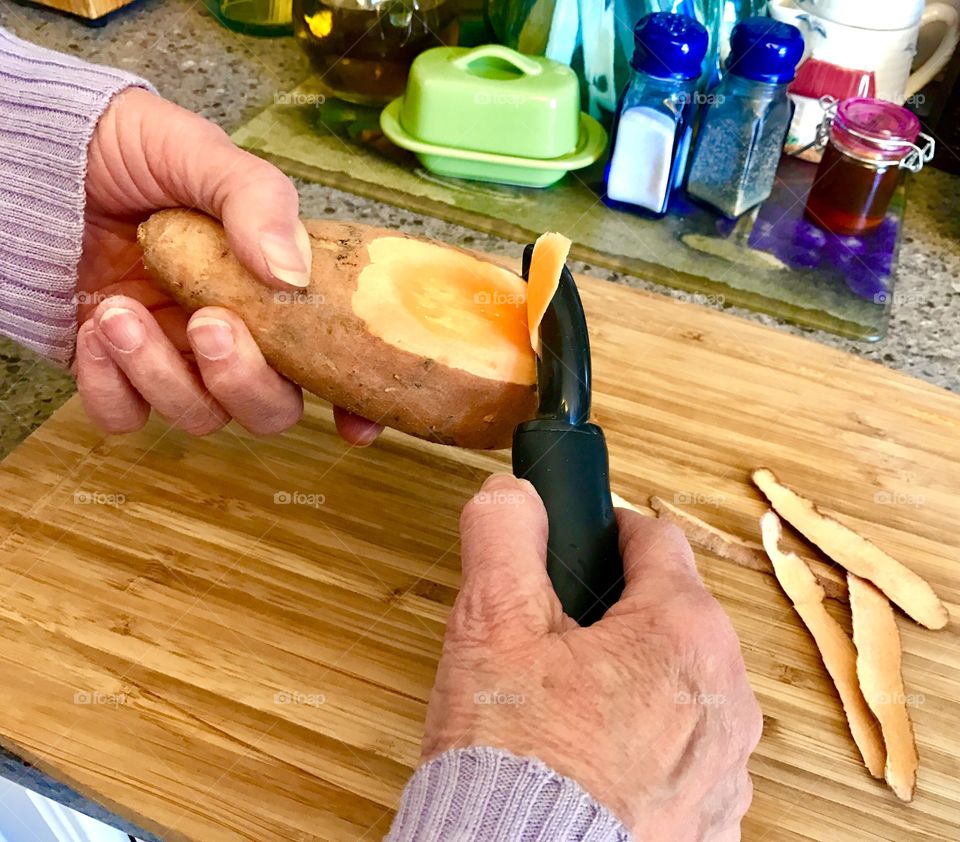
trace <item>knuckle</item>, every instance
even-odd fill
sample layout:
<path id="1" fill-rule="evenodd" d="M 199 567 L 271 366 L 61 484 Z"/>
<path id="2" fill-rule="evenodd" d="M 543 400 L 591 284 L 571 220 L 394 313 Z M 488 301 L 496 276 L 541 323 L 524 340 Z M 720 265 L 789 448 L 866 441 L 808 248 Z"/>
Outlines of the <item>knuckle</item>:
<path id="1" fill-rule="evenodd" d="M 764 721 L 761 708 L 751 689 L 750 694 L 750 703 L 745 706 L 748 710 L 747 718 L 748 720 L 746 731 L 748 739 L 748 757 L 759 743 L 762 737 Z"/>
<path id="2" fill-rule="evenodd" d="M 117 435 L 135 432 L 141 429 L 145 426 L 148 417 L 147 413 L 141 414 L 130 412 L 119 416 L 106 417 L 99 422 L 99 426 L 106 432 L 110 434 Z"/>
<path id="3" fill-rule="evenodd" d="M 464 589 L 459 594 L 447 623 L 446 636 L 448 642 L 455 645 L 481 645 L 488 641 L 487 631 L 495 614 L 495 610 L 488 599 L 483 598 L 477 591 Z"/>
<path id="4" fill-rule="evenodd" d="M 734 634 L 729 619 L 717 600 L 702 586 L 689 587 L 674 594 L 670 613 L 671 627 L 674 632 L 690 643 L 707 646 L 713 651 L 726 651 L 729 647 L 729 635 Z"/>
<path id="5" fill-rule="evenodd" d="M 657 519 L 655 533 L 662 541 L 672 547 L 683 548 L 688 548 L 688 542 L 685 534 L 679 526 L 672 522 Z"/>
<path id="6" fill-rule="evenodd" d="M 753 793 L 753 785 L 751 776 L 744 770 L 742 782 L 739 787 L 736 802 L 736 818 L 742 818 L 748 811 L 752 803 Z"/>
<path id="7" fill-rule="evenodd" d="M 282 408 L 267 407 L 258 419 L 242 425 L 250 432 L 256 435 L 266 436 L 280 434 L 293 426 L 302 418 L 303 406 L 299 401 L 295 407 L 288 405 Z"/>
<path id="8" fill-rule="evenodd" d="M 186 412 L 174 421 L 175 426 L 187 433 L 196 436 L 203 436 L 211 434 L 221 429 L 227 423 L 227 419 L 208 407 L 203 407 Z"/>
<path id="9" fill-rule="evenodd" d="M 690 550 L 685 533 L 674 522 L 656 518 L 649 518 L 637 514 L 649 546 L 658 548 L 660 552 L 673 556 L 681 556 L 685 559 Z"/>
<path id="10" fill-rule="evenodd" d="M 202 372 L 203 383 L 214 398 L 229 410 L 243 427 L 255 435 L 273 435 L 284 431 L 296 424 L 303 415 L 303 392 L 291 384 L 274 382 L 275 376 L 264 364 L 260 367 L 252 367 L 239 360 L 235 360 L 224 367 L 216 366 L 205 367 Z"/>

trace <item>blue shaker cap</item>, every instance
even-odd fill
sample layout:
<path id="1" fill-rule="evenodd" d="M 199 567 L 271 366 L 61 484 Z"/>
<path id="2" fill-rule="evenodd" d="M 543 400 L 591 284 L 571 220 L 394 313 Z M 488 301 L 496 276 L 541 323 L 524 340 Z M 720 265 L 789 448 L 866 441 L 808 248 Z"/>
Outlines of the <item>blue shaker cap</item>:
<path id="1" fill-rule="evenodd" d="M 766 17 L 749 17 L 737 24 L 732 31 L 729 56 L 726 65 L 726 71 L 751 80 L 769 83 L 785 83 L 794 80 L 796 66 L 804 54 L 804 42 L 801 32 L 797 27 Z"/>
<path id="2" fill-rule="evenodd" d="M 696 20 L 681 13 L 655 12 L 646 15 L 639 20 L 634 29 L 635 48 L 631 63 L 633 68 L 654 77 L 664 79 L 688 80 L 700 77 L 702 63 L 709 41 L 707 30 Z"/>

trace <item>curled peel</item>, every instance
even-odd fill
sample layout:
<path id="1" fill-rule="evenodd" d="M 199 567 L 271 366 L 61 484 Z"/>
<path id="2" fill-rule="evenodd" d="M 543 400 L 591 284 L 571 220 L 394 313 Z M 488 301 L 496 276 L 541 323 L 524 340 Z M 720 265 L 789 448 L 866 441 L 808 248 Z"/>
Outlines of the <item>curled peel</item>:
<path id="1" fill-rule="evenodd" d="M 541 356 L 541 345 L 539 328 L 544 315 L 557 290 L 561 274 L 571 247 L 571 241 L 560 233 L 549 232 L 541 235 L 535 243 L 528 273 L 527 304 L 527 317 L 531 346 L 537 355 Z"/>

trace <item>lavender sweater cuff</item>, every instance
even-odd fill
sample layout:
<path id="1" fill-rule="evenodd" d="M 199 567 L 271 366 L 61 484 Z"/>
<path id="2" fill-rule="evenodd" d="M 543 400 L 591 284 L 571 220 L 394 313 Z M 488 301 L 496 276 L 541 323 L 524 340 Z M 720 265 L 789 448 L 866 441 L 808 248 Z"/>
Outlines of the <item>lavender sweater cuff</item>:
<path id="1" fill-rule="evenodd" d="M 535 758 L 517 756 L 505 751 L 484 746 L 448 751 L 419 767 L 405 788 L 387 842 L 570 842 L 630 842 L 630 834 L 620 821 L 605 807 L 593 800 L 578 783 L 557 773 Z"/>
<path id="2" fill-rule="evenodd" d="M 76 333 L 76 283 L 83 233 L 87 148 L 97 122 L 114 94 L 133 85 L 151 88 L 145 81 L 122 71 L 98 66 L 30 44 L 0 28 L 0 332 L 64 366 L 72 360 Z"/>

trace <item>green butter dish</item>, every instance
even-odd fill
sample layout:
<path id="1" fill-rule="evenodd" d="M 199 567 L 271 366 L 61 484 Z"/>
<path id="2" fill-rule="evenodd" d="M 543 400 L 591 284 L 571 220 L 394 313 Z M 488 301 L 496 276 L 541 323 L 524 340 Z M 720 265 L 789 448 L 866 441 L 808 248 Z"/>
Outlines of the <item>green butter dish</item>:
<path id="1" fill-rule="evenodd" d="M 426 169 L 441 175 L 525 186 L 545 187 L 558 181 L 566 172 L 587 166 L 598 159 L 606 147 L 606 133 L 596 121 L 579 111 L 579 85 L 576 75 L 569 67 L 542 57 L 527 56 L 500 45 L 486 45 L 475 48 L 438 47 L 421 53 L 413 62 L 404 96 L 387 105 L 379 120 L 385 135 L 398 146 L 414 152 Z"/>
<path id="2" fill-rule="evenodd" d="M 558 181 L 569 171 L 585 167 L 597 160 L 603 152 L 607 141 L 606 133 L 598 122 L 585 113 L 580 114 L 579 142 L 574 152 L 557 158 L 541 159 L 502 155 L 428 144 L 408 134 L 401 125 L 400 117 L 402 98 L 392 101 L 381 113 L 380 124 L 385 135 L 396 145 L 414 152 L 426 169 L 439 175 L 522 186 L 547 187 Z"/>

